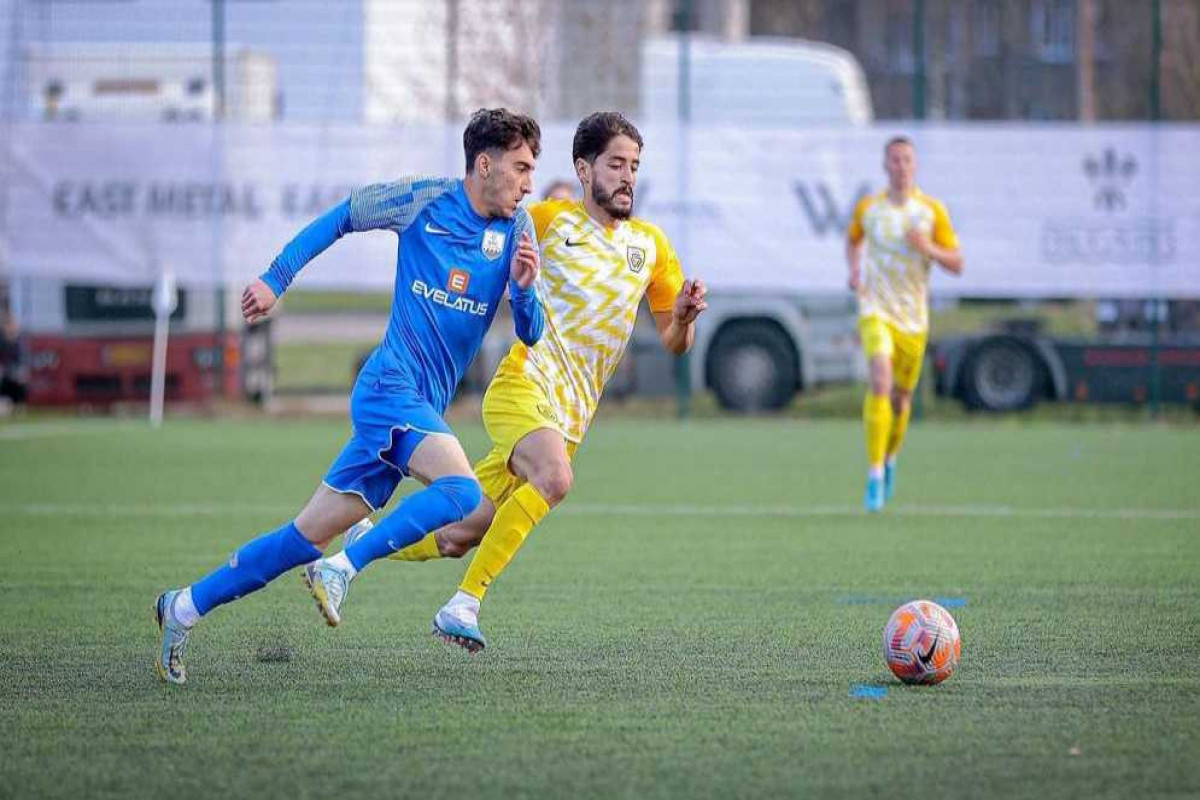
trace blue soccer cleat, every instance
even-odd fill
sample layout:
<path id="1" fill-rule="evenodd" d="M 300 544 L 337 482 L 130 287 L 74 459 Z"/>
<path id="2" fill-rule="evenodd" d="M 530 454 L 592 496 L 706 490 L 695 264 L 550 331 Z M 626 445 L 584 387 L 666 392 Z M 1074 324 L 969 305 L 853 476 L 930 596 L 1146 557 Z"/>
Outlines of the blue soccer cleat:
<path id="1" fill-rule="evenodd" d="M 185 685 L 187 678 L 184 660 L 190 629 L 177 621 L 172 611 L 172 606 L 179 591 L 168 591 L 159 595 L 155 604 L 155 614 L 161 637 L 161 651 L 156 661 L 156 668 L 160 678 L 165 682 L 176 685 Z"/>
<path id="2" fill-rule="evenodd" d="M 340 622 L 340 610 L 345 600 L 351 579 L 348 573 L 330 564 L 328 560 L 322 558 L 304 566 L 303 578 L 317 604 L 318 609 L 328 625 L 335 628 Z"/>
<path id="3" fill-rule="evenodd" d="M 432 625 L 432 634 L 442 639 L 447 643 L 459 646 L 473 654 L 482 651 L 486 646 L 486 641 L 478 626 L 477 615 L 462 607 L 453 607 L 448 602 L 435 616 Z"/>
<path id="4" fill-rule="evenodd" d="M 886 462 L 884 470 L 884 494 L 885 502 L 891 500 L 895 492 L 895 475 L 896 467 L 894 462 Z"/>
<path id="5" fill-rule="evenodd" d="M 884 479 L 882 476 L 877 477 L 869 475 L 864 496 L 864 506 L 867 511 L 872 513 L 881 511 L 886 501 Z"/>

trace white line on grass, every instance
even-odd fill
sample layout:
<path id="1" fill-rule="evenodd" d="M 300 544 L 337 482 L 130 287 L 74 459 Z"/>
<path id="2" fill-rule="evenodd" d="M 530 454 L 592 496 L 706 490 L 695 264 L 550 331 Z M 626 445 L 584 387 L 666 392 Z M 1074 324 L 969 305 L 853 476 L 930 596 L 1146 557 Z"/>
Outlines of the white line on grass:
<path id="1" fill-rule="evenodd" d="M 1146 520 L 1187 520 L 1200 519 L 1200 509 L 1088 509 L 1064 507 L 1056 508 L 1021 508 L 1010 506 L 932 506 L 911 505 L 888 507 L 882 516 L 890 515 L 911 517 L 1022 518 L 1113 519 Z M 783 518 L 865 516 L 865 512 L 856 506 L 782 506 L 760 505 L 692 506 L 670 505 L 573 504 L 568 503 L 562 507 L 561 512 L 589 515 L 609 514 L 635 516 L 691 516 Z"/>
<path id="2" fill-rule="evenodd" d="M 134 427 L 145 429 L 146 424 L 133 421 L 108 422 L 109 421 L 89 421 L 54 423 L 14 423 L 0 426 L 0 441 L 18 441 L 60 436 L 106 434 L 123 433 Z"/>
<path id="3" fill-rule="evenodd" d="M 67 503 L 55 502 L 33 503 L 0 502 L 0 514 L 35 516 L 148 517 L 263 515 L 284 515 L 295 512 L 298 507 L 290 504 L 204 503 L 181 503 L 177 504 Z M 793 518 L 866 516 L 865 512 L 855 506 L 787 506 L 753 505 L 689 506 L 665 504 L 628 504 L 574 503 L 568 501 L 555 514 L 573 516 L 707 517 L 726 518 Z M 882 515 L 910 517 L 1090 519 L 1153 520 L 1200 520 L 1200 509 L 1143 509 L 1021 508 L 1009 506 L 930 506 L 910 505 L 889 507 Z"/>
<path id="4" fill-rule="evenodd" d="M 279 515 L 296 512 L 299 506 L 275 504 L 239 504 L 201 503 L 157 504 L 71 503 L 46 502 L 42 503 L 0 503 L 0 514 L 18 514 L 48 517 L 60 516 L 165 518 L 187 516 L 267 515 Z"/>

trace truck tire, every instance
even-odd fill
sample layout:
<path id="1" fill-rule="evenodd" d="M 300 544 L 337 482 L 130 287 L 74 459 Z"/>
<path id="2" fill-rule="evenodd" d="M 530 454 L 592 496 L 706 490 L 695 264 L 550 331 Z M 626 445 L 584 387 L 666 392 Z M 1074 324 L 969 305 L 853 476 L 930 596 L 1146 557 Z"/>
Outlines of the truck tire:
<path id="1" fill-rule="evenodd" d="M 706 373 L 720 405 L 725 409 L 743 412 L 777 410 L 787 405 L 795 393 L 799 380 L 796 349 L 788 335 L 773 322 L 737 321 L 728 324 L 719 331 L 707 353 Z"/>
<path id="2" fill-rule="evenodd" d="M 1045 368 L 1040 359 L 1030 348 L 1019 342 L 1009 339 L 992 339 L 979 344 L 968 357 L 962 376 L 962 391 L 964 402 L 969 409 L 996 412 L 1024 410 L 1032 407 L 1043 393 L 1045 384 Z"/>

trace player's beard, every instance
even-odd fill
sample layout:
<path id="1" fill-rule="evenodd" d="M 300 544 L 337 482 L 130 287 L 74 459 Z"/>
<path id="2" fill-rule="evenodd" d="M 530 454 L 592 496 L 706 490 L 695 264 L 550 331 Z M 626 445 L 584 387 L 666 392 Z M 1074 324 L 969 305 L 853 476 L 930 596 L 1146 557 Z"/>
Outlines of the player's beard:
<path id="1" fill-rule="evenodd" d="M 604 192 L 598 184 L 592 184 L 592 198 L 596 204 L 613 218 L 619 220 L 626 220 L 632 215 L 634 194 L 632 186 L 623 185 L 619 186 L 611 192 Z M 629 205 L 626 209 L 615 204 L 614 200 L 616 195 L 621 190 L 628 191 Z"/>

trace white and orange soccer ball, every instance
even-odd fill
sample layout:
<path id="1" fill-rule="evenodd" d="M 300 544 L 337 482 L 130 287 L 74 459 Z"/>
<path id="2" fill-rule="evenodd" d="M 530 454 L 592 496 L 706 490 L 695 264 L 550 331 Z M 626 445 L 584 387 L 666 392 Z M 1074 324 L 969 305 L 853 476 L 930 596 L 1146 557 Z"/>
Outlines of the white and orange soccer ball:
<path id="1" fill-rule="evenodd" d="M 888 620 L 884 633 L 884 655 L 890 669 L 904 683 L 932 685 L 940 683 L 952 674 L 959 662 L 961 653 L 961 640 L 956 622 L 944 608 L 928 600 L 916 600 L 898 607 Z"/>

